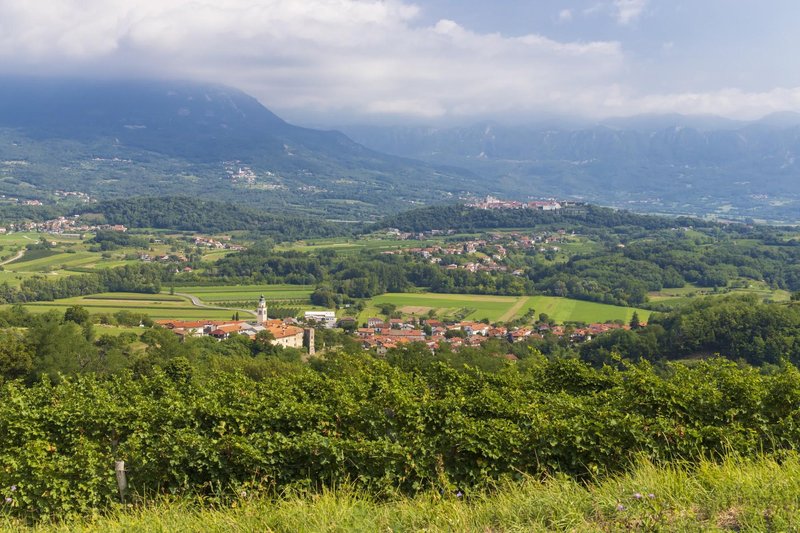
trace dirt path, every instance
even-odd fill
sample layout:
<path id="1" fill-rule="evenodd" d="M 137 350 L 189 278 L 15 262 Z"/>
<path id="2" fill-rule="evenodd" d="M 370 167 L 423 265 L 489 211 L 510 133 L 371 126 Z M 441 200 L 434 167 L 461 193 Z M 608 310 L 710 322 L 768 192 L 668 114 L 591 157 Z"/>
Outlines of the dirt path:
<path id="1" fill-rule="evenodd" d="M 497 320 L 499 321 L 505 322 L 514 318 L 518 311 L 529 301 L 530 297 L 522 297 L 505 313 Z"/>
<path id="2" fill-rule="evenodd" d="M 256 312 L 250 310 L 229 308 L 225 307 L 215 306 L 205 304 L 197 297 L 193 295 L 187 293 L 183 293 L 175 292 L 175 295 L 184 297 L 189 298 L 194 306 L 204 308 L 216 310 L 227 310 L 237 312 L 247 313 L 253 316 L 257 316 Z"/>
<path id="3" fill-rule="evenodd" d="M 26 249 L 24 248 L 18 252 L 15 256 L 0 262 L 0 265 L 5 265 L 12 262 L 17 260 L 23 257 L 25 253 Z"/>

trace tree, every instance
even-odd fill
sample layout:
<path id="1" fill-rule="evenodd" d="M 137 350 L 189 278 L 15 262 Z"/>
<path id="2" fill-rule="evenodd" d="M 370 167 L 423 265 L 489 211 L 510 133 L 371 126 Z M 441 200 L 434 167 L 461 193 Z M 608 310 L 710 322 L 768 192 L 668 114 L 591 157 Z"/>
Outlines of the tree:
<path id="1" fill-rule="evenodd" d="M 47 376 L 54 382 L 59 381 L 59 375 L 69 376 L 84 372 L 97 370 L 98 356 L 98 350 L 86 337 L 83 329 L 77 324 L 71 321 L 61 324 L 56 315 L 27 330 L 26 341 L 33 350 L 34 363 L 33 368 L 34 373 L 37 377 Z"/>
<path id="2" fill-rule="evenodd" d="M 0 331 L 0 376 L 7 379 L 13 379 L 26 376 L 31 370 L 33 366 L 33 357 L 31 351 L 20 336 L 13 331 Z"/>
<path id="3" fill-rule="evenodd" d="M 388 316 L 395 312 L 396 308 L 395 304 L 390 303 L 386 302 L 388 303 L 379 303 L 378 308 L 383 315 Z"/>
<path id="4" fill-rule="evenodd" d="M 631 329 L 639 329 L 641 326 L 640 320 L 638 314 L 638 312 L 634 311 L 629 323 Z"/>
<path id="5" fill-rule="evenodd" d="M 81 306 L 76 305 L 69 308 L 65 311 L 64 316 L 64 322 L 73 322 L 79 325 L 83 325 L 89 322 L 90 314 L 88 310 Z"/>

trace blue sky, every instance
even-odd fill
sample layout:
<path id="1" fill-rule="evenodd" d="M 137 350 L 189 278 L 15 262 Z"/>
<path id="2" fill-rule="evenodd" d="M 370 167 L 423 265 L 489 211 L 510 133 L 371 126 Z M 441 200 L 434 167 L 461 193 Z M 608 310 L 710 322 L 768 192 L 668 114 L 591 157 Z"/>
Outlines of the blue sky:
<path id="1" fill-rule="evenodd" d="M 0 72 L 54 75 L 168 77 L 225 83 L 248 91 L 280 115 L 299 123 L 386 122 L 435 123 L 511 117 L 519 121 L 546 114 L 572 114 L 592 118 L 650 113 L 716 114 L 737 118 L 755 118 L 774 111 L 800 110 L 800 70 L 796 52 L 800 47 L 800 5 L 796 1 L 712 0 L 621 0 L 531 1 L 419 0 L 67 0 L 42 1 L 0 0 Z"/>

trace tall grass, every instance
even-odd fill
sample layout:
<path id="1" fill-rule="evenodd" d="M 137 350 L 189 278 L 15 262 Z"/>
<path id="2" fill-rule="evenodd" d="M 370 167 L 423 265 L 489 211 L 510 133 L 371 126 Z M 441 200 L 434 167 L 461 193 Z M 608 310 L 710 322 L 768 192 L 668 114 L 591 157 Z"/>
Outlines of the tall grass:
<path id="1" fill-rule="evenodd" d="M 458 494 L 430 492 L 416 496 L 379 499 L 350 487 L 340 487 L 319 493 L 286 495 L 276 501 L 242 494 L 241 498 L 223 506 L 187 499 L 163 499 L 135 508 L 120 508 L 104 516 L 86 517 L 57 524 L 40 524 L 33 529 L 37 531 L 136 532 L 164 531 L 242 532 L 257 531 L 293 532 L 398 531 L 707 531 L 800 531 L 800 456 L 790 455 L 782 460 L 766 457 L 755 459 L 729 458 L 720 463 L 706 461 L 694 466 L 678 464 L 658 466 L 646 461 L 639 462 L 629 473 L 584 484 L 565 477 L 504 483 L 491 492 L 467 496 Z M 19 531 L 25 525 L 6 518 L 0 525 L 6 531 Z"/>

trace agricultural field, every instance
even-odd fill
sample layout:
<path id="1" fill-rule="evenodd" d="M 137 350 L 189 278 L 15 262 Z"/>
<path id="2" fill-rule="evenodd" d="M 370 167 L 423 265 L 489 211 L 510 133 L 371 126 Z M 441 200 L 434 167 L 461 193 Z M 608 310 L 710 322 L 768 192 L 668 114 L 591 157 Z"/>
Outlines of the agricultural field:
<path id="1" fill-rule="evenodd" d="M 129 312 L 146 314 L 153 319 L 229 319 L 233 311 L 227 310 L 206 309 L 194 306 L 189 299 L 173 295 L 156 294 L 116 293 L 103 293 L 94 295 L 62 299 L 46 302 L 33 302 L 24 305 L 32 312 L 41 313 L 53 310 L 63 312 L 69 307 L 78 305 L 83 307 L 92 314 L 111 314 L 124 310 Z"/>
<path id="2" fill-rule="evenodd" d="M 537 316 L 541 313 L 546 314 L 558 323 L 569 322 L 601 323 L 609 321 L 620 320 L 626 323 L 630 321 L 635 311 L 638 315 L 640 320 L 646 322 L 651 314 L 651 311 L 629 307 L 617 306 L 574 299 L 546 296 L 532 296 L 516 316 L 522 316 L 528 309 L 533 308 Z"/>
<path id="3" fill-rule="evenodd" d="M 394 304 L 400 312 L 407 315 L 424 316 L 433 310 L 439 318 L 455 318 L 460 316 L 466 319 L 479 320 L 486 318 L 492 322 L 509 321 L 522 316 L 530 309 L 534 309 L 536 315 L 544 313 L 557 322 L 603 322 L 616 320 L 629 321 L 635 310 L 642 321 L 646 321 L 650 314 L 647 310 L 616 306 L 571 299 L 545 296 L 496 296 L 426 293 L 391 293 L 374 297 L 358 317 L 359 323 L 379 313 L 378 306 L 384 303 Z"/>
<path id="4" fill-rule="evenodd" d="M 175 287 L 175 292 L 194 295 L 204 302 L 212 304 L 216 302 L 245 301 L 257 301 L 262 293 L 267 301 L 302 301 L 309 304 L 309 298 L 314 289 L 312 285 L 291 285 L 287 284 L 271 285 L 261 284 L 263 285 L 239 285 L 217 286 L 193 286 Z"/>
<path id="5" fill-rule="evenodd" d="M 649 300 L 654 303 L 665 304 L 672 308 L 681 306 L 689 303 L 694 299 L 699 297 L 720 296 L 735 294 L 753 294 L 765 301 L 778 303 L 789 301 L 791 296 L 789 291 L 769 288 L 766 283 L 750 280 L 742 280 L 738 283 L 734 282 L 730 287 L 718 290 L 698 287 L 690 284 L 684 287 L 664 289 L 657 292 L 648 293 Z"/>
<path id="6" fill-rule="evenodd" d="M 373 238 L 368 237 L 355 239 L 338 238 L 303 240 L 288 244 L 284 244 L 274 247 L 278 251 L 295 251 L 310 252 L 325 249 L 333 249 L 339 254 L 345 255 L 357 253 L 361 251 L 378 251 L 393 250 L 405 248 L 424 247 L 441 244 L 440 240 L 399 240 L 383 238 Z"/>
<path id="7" fill-rule="evenodd" d="M 17 286 L 26 275 L 39 274 L 63 275 L 89 271 L 100 268 L 111 268 L 139 262 L 125 257 L 145 252 L 155 255 L 167 253 L 170 246 L 163 244 L 152 244 L 146 249 L 130 247 L 121 247 L 109 252 L 90 251 L 89 235 L 85 240 L 60 235 L 39 233 L 14 233 L 0 236 L 0 255 L 3 272 L 0 276 L 0 282 L 6 281 Z M 48 249 L 25 250 L 26 245 L 38 243 L 43 237 L 53 246 Z M 20 252 L 25 252 L 20 258 L 15 256 Z"/>

